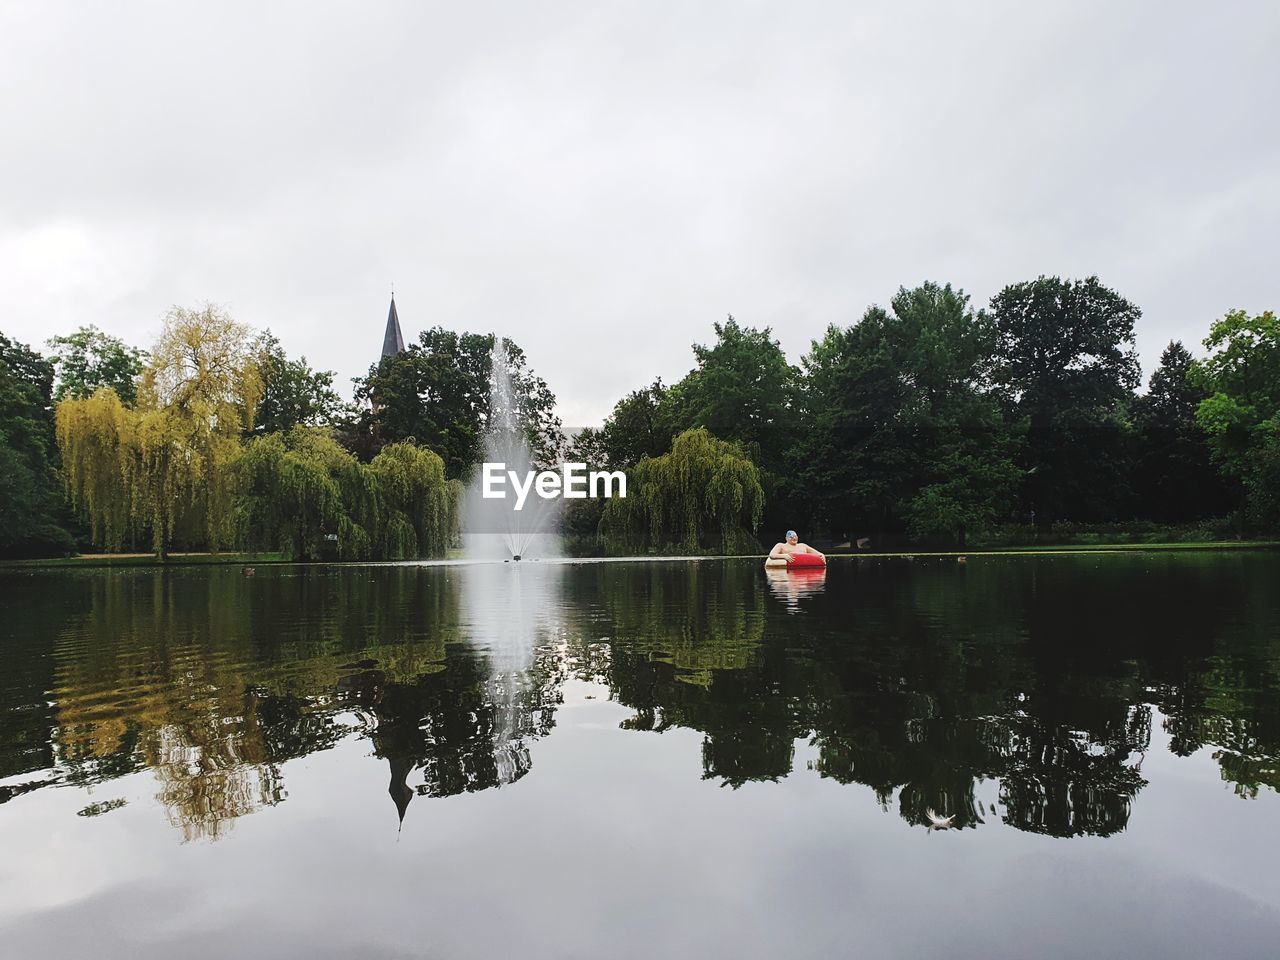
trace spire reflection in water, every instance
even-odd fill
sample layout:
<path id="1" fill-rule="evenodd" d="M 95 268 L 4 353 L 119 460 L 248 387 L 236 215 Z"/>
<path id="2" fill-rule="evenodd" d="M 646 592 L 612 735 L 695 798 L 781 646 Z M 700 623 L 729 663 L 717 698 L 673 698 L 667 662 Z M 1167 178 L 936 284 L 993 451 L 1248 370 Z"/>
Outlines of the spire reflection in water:
<path id="1" fill-rule="evenodd" d="M 449 621 L 447 653 L 437 669 L 406 680 L 388 681 L 376 668 L 346 682 L 345 699 L 360 705 L 371 714 L 370 735 L 376 755 L 387 760 L 390 770 L 389 790 L 401 825 L 414 796 L 442 797 L 506 786 L 522 778 L 531 769 L 530 741 L 550 732 L 563 680 L 563 667 L 556 648 L 561 633 L 555 611 L 562 567 L 554 564 L 476 563 L 449 568 L 458 604 Z"/>

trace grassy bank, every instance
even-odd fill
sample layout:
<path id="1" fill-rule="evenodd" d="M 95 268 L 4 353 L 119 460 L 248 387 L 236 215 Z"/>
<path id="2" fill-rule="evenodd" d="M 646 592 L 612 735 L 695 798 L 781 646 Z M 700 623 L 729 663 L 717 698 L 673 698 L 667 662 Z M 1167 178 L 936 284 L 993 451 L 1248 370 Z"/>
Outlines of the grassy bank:
<path id="1" fill-rule="evenodd" d="M 827 556 L 834 558 L 895 558 L 1013 556 L 1210 551 L 1280 549 L 1280 541 L 1243 540 L 1157 543 L 1144 544 L 1131 542 L 992 547 L 976 547 L 964 550 L 923 548 L 892 550 L 827 551 Z M 211 565 L 261 565 L 299 562 L 278 553 L 201 553 L 170 554 L 163 562 L 151 554 L 89 554 L 68 558 L 59 558 L 0 561 L 0 568 L 40 568 L 161 567 Z M 682 556 L 649 555 L 644 557 L 610 558 L 583 556 L 569 559 L 634 559 L 655 560 L 689 558 Z M 448 560 L 462 559 L 461 550 L 449 550 Z M 732 557 L 736 559 L 763 557 L 763 549 L 760 554 Z M 699 559 L 717 559 L 714 554 Z"/>
<path id="2" fill-rule="evenodd" d="M 963 550 L 949 549 L 945 550 L 911 549 L 886 551 L 828 552 L 827 557 L 954 557 L 1113 553 L 1134 553 L 1269 549 L 1280 549 L 1280 541 L 1239 540 L 1233 541 L 1172 542 L 1158 543 L 1135 543 L 1131 542 L 994 547 L 977 547 Z"/>
<path id="3" fill-rule="evenodd" d="M 898 549 L 824 550 L 825 555 L 830 558 L 904 558 L 1061 555 L 1112 553 L 1132 553 L 1259 550 L 1280 549 L 1280 540 L 1208 540 L 1196 542 L 1173 542 L 1146 544 L 1127 542 L 1085 544 L 1061 544 L 1017 546 L 986 546 L 957 549 L 948 547 L 930 548 L 923 546 L 903 547 Z M 581 555 L 568 558 L 582 560 L 605 559 L 615 560 L 716 559 L 719 555 L 649 554 L 637 557 L 608 557 L 600 555 Z M 737 555 L 720 558 L 731 559 L 763 558 L 766 552 L 763 548 L 759 554 Z"/>
<path id="4" fill-rule="evenodd" d="M 1190 524 L 1160 524 L 1149 521 L 1133 521 L 1109 523 L 1081 523 L 1059 522 L 1046 527 L 1038 527 L 1028 524 L 1001 524 L 983 531 L 975 531 L 968 545 L 973 548 L 1014 548 L 1052 546 L 1095 546 L 1138 545 L 1149 546 L 1171 544 L 1203 545 L 1223 542 L 1240 543 L 1245 534 L 1237 517 L 1225 517 Z"/>
<path id="5" fill-rule="evenodd" d="M 156 566 L 161 567 L 230 564 L 261 564 L 292 562 L 281 553 L 177 553 L 169 555 L 162 561 L 153 554 L 133 553 L 109 554 L 87 554 L 64 558 L 0 561 L 0 568 L 59 567 L 68 568 L 101 567 L 141 567 Z"/>

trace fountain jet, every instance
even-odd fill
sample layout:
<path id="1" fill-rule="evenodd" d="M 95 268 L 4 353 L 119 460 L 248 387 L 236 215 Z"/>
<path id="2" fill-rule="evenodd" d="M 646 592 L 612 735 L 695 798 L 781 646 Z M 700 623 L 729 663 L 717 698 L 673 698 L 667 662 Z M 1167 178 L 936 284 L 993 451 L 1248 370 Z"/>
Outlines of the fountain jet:
<path id="1" fill-rule="evenodd" d="M 463 504 L 463 549 L 467 559 L 516 561 L 532 556 L 544 558 L 558 555 L 558 522 L 559 500 L 531 497 L 516 511 L 514 497 L 484 498 L 478 472 L 465 489 Z M 522 475 L 532 468 L 532 457 L 516 395 L 512 386 L 510 361 L 503 341 L 495 335 L 491 356 L 489 416 L 483 443 L 484 462 L 500 463 Z"/>

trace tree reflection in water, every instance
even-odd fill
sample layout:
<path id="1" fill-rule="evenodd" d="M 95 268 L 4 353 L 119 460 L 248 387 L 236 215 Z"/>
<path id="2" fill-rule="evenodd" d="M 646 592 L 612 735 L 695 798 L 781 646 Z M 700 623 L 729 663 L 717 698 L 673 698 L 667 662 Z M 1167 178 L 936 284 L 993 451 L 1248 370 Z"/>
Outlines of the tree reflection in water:
<path id="1" fill-rule="evenodd" d="M 792 776 L 799 744 L 818 776 L 863 788 L 910 824 L 925 824 L 928 809 L 969 829 L 995 817 L 1018 829 L 1058 836 L 1109 835 L 1124 829 L 1144 788 L 1143 757 L 1154 748 L 1184 755 L 1207 747 L 1241 798 L 1280 788 L 1280 604 L 1271 588 L 1280 567 L 1275 554 L 1086 558 L 970 558 L 970 562 L 834 561 L 819 589 L 799 591 L 765 576 L 756 561 L 451 566 L 263 568 L 250 580 L 231 570 L 110 571 L 33 575 L 0 595 L 0 803 L 52 784 L 95 784 L 147 769 L 158 779 L 158 801 L 186 839 L 218 839 L 243 815 L 286 799 L 287 762 L 358 735 L 388 764 L 389 792 L 400 820 L 414 797 L 448 796 L 514 784 L 533 768 L 535 741 L 552 733 L 569 676 L 598 682 L 628 711 L 622 738 L 681 727 L 702 733 L 702 776 L 730 787 Z M 1155 718 L 1164 726 L 1159 746 L 1152 746 Z"/>
<path id="2" fill-rule="evenodd" d="M 217 839 L 239 817 L 284 798 L 279 767 L 285 761 L 331 747 L 351 732 L 334 711 L 335 697 L 356 660 L 378 661 L 387 677 L 418 677 L 442 669 L 445 641 L 456 628 L 455 583 L 401 568 L 374 578 L 344 570 L 325 576 L 282 576 L 247 580 L 234 571 L 117 572 L 80 579 L 53 645 L 52 723 L 48 734 L 58 781 L 90 784 L 149 767 L 160 782 L 158 800 L 186 839 Z"/>
<path id="3" fill-rule="evenodd" d="M 576 584 L 614 614 L 610 656 L 596 671 L 618 700 L 637 711 L 625 728 L 661 731 L 676 725 L 703 731 L 703 775 L 733 786 L 752 780 L 777 780 L 793 770 L 793 742 L 808 737 L 818 750 L 814 767 L 821 776 L 870 787 L 883 806 L 896 798 L 900 815 L 910 823 L 925 823 L 930 808 L 966 827 L 982 821 L 974 786 L 983 779 L 999 780 L 998 801 L 990 808 L 1017 829 L 1057 835 L 1108 835 L 1124 829 L 1143 779 L 1141 760 L 1151 745 L 1152 703 L 1164 710 L 1168 730 L 1193 744 L 1205 737 L 1228 748 L 1219 754 L 1225 778 L 1235 774 L 1245 795 L 1277 768 L 1275 624 L 1277 609 L 1255 586 L 1273 557 L 1226 572 L 1241 605 L 1271 627 L 1270 660 L 1231 653 L 1237 690 L 1269 690 L 1272 700 L 1228 701 L 1236 716 L 1200 718 L 1194 738 L 1167 696 L 1150 697 L 1168 663 L 1182 665 L 1212 641 L 1222 608 L 1212 598 L 1222 588 L 1191 558 L 1161 557 L 1154 568 L 1115 581 L 1068 558 L 1055 561 L 997 560 L 970 564 L 875 562 L 835 568 L 836 585 L 807 599 L 781 595 L 781 609 L 767 606 L 750 567 L 656 568 L 645 577 L 617 578 L 609 570 Z M 1234 744 L 1228 732 L 1266 727 L 1270 736 Z M 793 613 L 797 603 L 811 607 L 803 629 L 777 615 Z M 1183 691 L 1221 679 L 1193 672 L 1183 677 Z M 1170 610 L 1168 596 L 1180 596 L 1187 605 Z M 1233 757 L 1254 757 L 1257 763 L 1231 765 Z"/>

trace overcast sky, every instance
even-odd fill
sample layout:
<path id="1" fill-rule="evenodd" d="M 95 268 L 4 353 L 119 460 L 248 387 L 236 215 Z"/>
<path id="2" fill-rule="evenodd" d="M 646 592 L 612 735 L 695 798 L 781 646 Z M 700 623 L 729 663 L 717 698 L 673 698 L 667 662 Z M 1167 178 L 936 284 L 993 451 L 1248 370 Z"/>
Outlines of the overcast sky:
<path id="1" fill-rule="evenodd" d="M 337 371 L 343 390 L 378 357 L 392 282 L 407 340 L 432 325 L 513 336 L 557 395 L 566 425 L 597 423 L 622 394 L 657 377 L 678 380 L 724 314 L 774 330 L 795 362 L 829 323 L 848 324 L 904 286 L 930 279 L 962 286 L 982 306 L 1004 284 L 1045 274 L 1098 276 L 1142 307 L 1137 343 L 1147 374 L 1171 337 L 1197 350 L 1211 320 L 1231 308 L 1280 309 L 1280 79 L 1278 3 L 663 3 L 85 3 L 0 2 L 0 331 L 32 345 L 90 322 L 141 346 L 150 343 L 168 306 L 218 302 L 251 326 L 272 328 L 290 353 Z"/>

